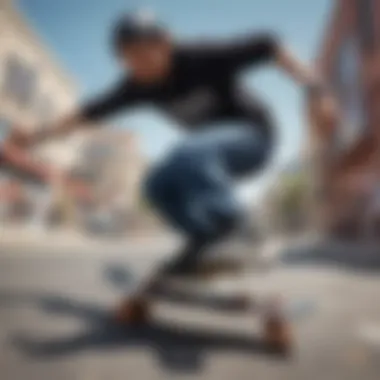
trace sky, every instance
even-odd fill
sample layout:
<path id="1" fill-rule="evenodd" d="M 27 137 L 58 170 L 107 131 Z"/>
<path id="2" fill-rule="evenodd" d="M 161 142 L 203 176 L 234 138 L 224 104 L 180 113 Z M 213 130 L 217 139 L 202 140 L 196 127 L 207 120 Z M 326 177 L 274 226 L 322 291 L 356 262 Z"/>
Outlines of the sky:
<path id="1" fill-rule="evenodd" d="M 145 2 L 134 0 L 17 0 L 20 8 L 66 69 L 78 83 L 82 99 L 100 92 L 116 80 L 119 73 L 119 68 L 111 50 L 109 31 L 113 21 L 122 12 L 144 8 L 151 9 L 163 20 L 180 39 L 195 39 L 205 37 L 228 37 L 250 31 L 274 30 L 304 61 L 312 61 L 316 56 L 322 40 L 324 30 L 332 4 L 331 0 L 172 0 L 149 0 Z M 245 187 L 251 194 L 259 192 L 270 179 L 278 165 L 286 163 L 297 157 L 306 132 L 306 127 L 302 107 L 302 92 L 285 76 L 274 68 L 247 71 L 242 78 L 254 92 L 258 94 L 273 108 L 279 131 L 279 147 L 274 163 L 264 175 Z M 153 158 L 161 156 L 179 139 L 183 138 L 163 115 L 149 109 L 140 109 L 129 113 L 117 122 L 118 126 L 135 130 L 140 134 L 142 147 L 145 153 Z"/>

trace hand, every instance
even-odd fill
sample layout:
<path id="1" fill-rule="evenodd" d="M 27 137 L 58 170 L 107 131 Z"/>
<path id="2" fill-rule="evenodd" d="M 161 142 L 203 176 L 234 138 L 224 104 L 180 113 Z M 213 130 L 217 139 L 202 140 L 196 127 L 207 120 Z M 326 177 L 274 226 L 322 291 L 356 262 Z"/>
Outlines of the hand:
<path id="1" fill-rule="evenodd" d="M 317 115 L 319 115 L 320 121 L 332 126 L 336 126 L 339 120 L 339 116 L 338 103 L 333 96 L 329 94 L 326 94 L 321 96 L 319 100 L 316 100 L 316 107 Z"/>
<path id="2" fill-rule="evenodd" d="M 31 146 L 33 144 L 34 140 L 34 134 L 26 129 L 25 127 L 18 126 L 14 126 L 12 129 L 10 134 L 6 140 L 6 143 L 22 148 L 27 148 Z"/>
<path id="3" fill-rule="evenodd" d="M 327 92 L 315 93 L 310 93 L 308 98 L 309 108 L 313 118 L 317 124 L 320 129 L 323 130 L 329 134 L 337 127 L 340 120 L 340 114 L 338 102 L 332 94 L 326 91 Z"/>

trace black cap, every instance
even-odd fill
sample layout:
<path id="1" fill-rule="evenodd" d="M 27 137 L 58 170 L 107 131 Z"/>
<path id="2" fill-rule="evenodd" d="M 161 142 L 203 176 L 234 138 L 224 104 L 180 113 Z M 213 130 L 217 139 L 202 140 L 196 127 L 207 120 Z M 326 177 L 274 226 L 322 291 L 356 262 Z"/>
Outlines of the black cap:
<path id="1" fill-rule="evenodd" d="M 123 47 L 134 42 L 144 40 L 154 40 L 163 37 L 166 33 L 165 27 L 156 18 L 151 12 L 143 11 L 131 13 L 125 14 L 117 20 L 114 27 L 112 39 L 114 48 L 118 52 Z"/>

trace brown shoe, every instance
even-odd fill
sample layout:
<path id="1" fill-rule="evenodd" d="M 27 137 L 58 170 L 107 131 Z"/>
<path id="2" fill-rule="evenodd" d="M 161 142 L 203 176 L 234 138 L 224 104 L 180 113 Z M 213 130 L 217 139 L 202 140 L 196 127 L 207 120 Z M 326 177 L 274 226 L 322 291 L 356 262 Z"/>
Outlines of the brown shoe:
<path id="1" fill-rule="evenodd" d="M 280 353 L 285 354 L 289 353 L 292 347 L 292 340 L 291 327 L 286 317 L 282 314 L 280 309 L 272 309 L 270 313 L 265 316 L 263 332 L 265 345 L 272 351 Z"/>
<path id="2" fill-rule="evenodd" d="M 235 260 L 221 259 L 216 259 L 208 261 L 199 264 L 197 268 L 196 276 L 203 278 L 209 278 L 216 277 L 220 275 L 229 275 L 238 273 L 242 271 L 243 267 L 240 263 Z"/>
<path id="3" fill-rule="evenodd" d="M 115 313 L 115 319 L 117 323 L 124 324 L 129 324 L 138 325 L 146 323 L 149 317 L 149 309 L 148 305 L 146 301 L 141 299 L 128 299 L 123 301 L 117 309 Z"/>

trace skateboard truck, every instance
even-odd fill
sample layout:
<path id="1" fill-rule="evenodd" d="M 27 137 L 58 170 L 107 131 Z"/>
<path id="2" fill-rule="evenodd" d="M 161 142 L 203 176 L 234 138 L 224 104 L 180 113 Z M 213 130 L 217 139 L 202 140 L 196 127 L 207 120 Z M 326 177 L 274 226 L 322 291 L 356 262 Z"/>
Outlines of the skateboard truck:
<path id="1" fill-rule="evenodd" d="M 284 310 L 282 306 L 282 302 L 278 297 L 269 302 L 264 313 L 263 320 L 263 336 L 264 342 L 270 351 L 272 351 L 283 354 L 289 353 L 292 347 L 293 340 L 291 334 L 291 327 Z"/>

